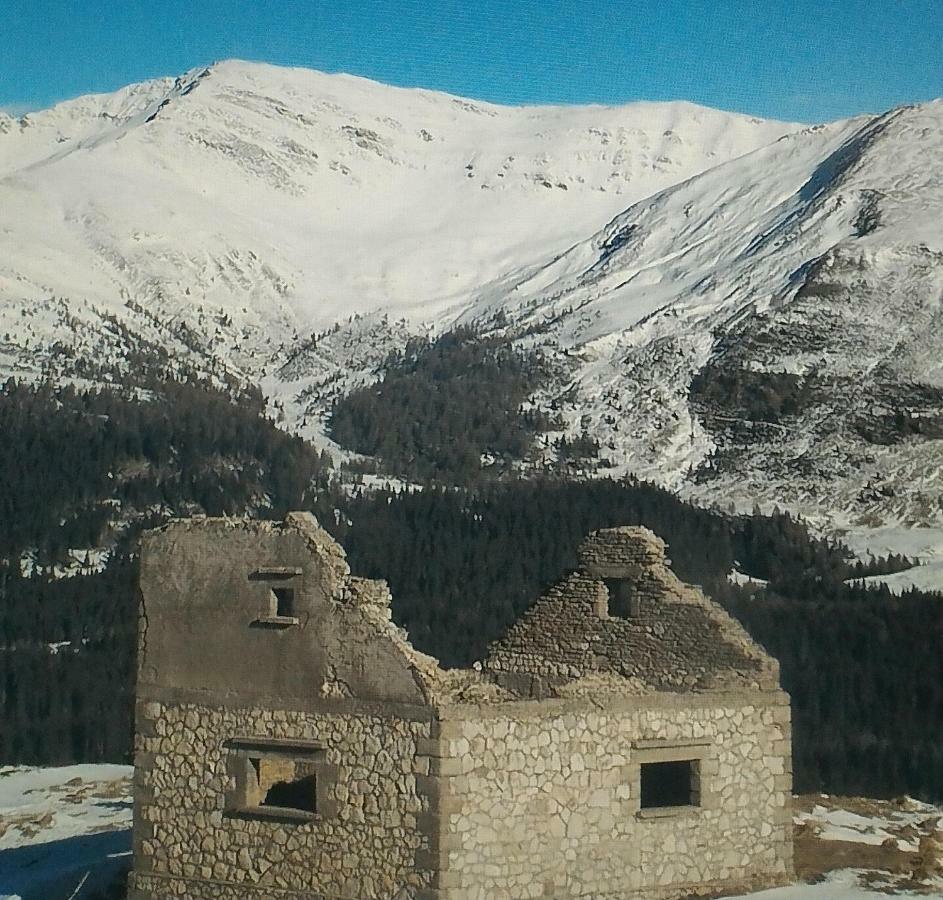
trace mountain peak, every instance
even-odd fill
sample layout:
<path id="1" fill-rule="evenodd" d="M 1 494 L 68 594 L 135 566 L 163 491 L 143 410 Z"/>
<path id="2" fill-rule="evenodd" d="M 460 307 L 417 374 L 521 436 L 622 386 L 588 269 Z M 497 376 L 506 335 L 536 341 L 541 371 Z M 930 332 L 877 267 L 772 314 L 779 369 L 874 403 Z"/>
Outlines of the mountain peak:
<path id="1" fill-rule="evenodd" d="M 891 423 L 852 416 L 863 396 L 870 408 L 914 408 L 900 419 L 909 429 L 935 429 L 934 388 L 902 394 L 895 384 L 943 382 L 930 336 L 941 331 L 933 307 L 939 295 L 941 187 L 933 180 L 943 164 L 939 101 L 817 127 L 771 122 L 680 102 L 595 106 L 500 106 L 424 90 L 390 87 L 356 77 L 227 60 L 0 123 L 0 377 L 58 372 L 62 378 L 88 377 L 89 359 L 120 367 L 136 347 L 158 347 L 204 371 L 226 371 L 257 382 L 283 405 L 287 424 L 320 441 L 331 399 L 375 376 L 387 355 L 414 335 L 445 330 L 459 322 L 541 351 L 564 381 L 547 385 L 530 402 L 553 406 L 568 439 L 589 435 L 617 472 L 632 472 L 694 491 L 709 481 L 728 495 L 748 489 L 757 499 L 799 484 L 782 476 L 806 465 L 819 493 L 850 509 L 857 481 L 850 475 L 833 491 L 838 463 L 802 438 L 839 421 L 849 460 L 876 477 L 897 469 L 909 446 Z M 737 458 L 753 474 L 740 485 L 721 463 Z M 740 389 L 772 405 L 737 406 Z M 901 451 L 874 449 L 878 440 L 901 441 Z M 888 308 L 907 324 L 889 326 Z M 798 418 L 782 426 L 783 406 Z"/>
<path id="2" fill-rule="evenodd" d="M 18 252 L 14 279 L 29 296 L 76 295 L 75 266 L 88 269 L 77 292 L 85 301 L 111 309 L 122 294 L 170 297 L 184 309 L 196 295 L 213 307 L 262 308 L 276 333 L 332 323 L 339 315 L 387 308 L 426 318 L 440 316 L 505 271 L 516 260 L 565 249 L 635 200 L 766 143 L 795 128 L 681 104 L 639 104 L 622 107 L 502 107 L 428 91 L 387 87 L 365 79 L 228 59 L 172 77 L 130 86 L 112 94 L 81 98 L 37 114 L 0 138 L 0 174 L 13 191 L 3 209 L 25 215 L 71 263 L 51 266 Z M 208 240 L 195 253 L 176 237 L 194 233 Z"/>

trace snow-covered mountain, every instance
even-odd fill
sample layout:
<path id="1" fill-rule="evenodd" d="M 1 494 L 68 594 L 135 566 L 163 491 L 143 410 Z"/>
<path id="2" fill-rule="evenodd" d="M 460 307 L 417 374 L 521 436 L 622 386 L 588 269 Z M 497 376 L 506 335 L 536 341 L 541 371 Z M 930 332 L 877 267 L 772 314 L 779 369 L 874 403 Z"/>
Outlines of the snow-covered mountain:
<path id="1" fill-rule="evenodd" d="M 472 313 L 501 308 L 505 318 L 540 329 L 540 342 L 578 356 L 571 383 L 566 386 L 571 418 L 601 440 L 621 466 L 709 498 L 726 497 L 748 507 L 759 500 L 817 513 L 841 510 L 850 521 L 938 521 L 943 514 L 943 228 L 943 102 L 792 132 L 770 145 L 637 203 L 569 252 L 515 275 L 484 293 Z"/>
<path id="2" fill-rule="evenodd" d="M 52 336 L 70 343 L 76 327 L 100 331 L 100 316 L 108 312 L 151 339 L 169 341 L 168 323 L 186 327 L 201 351 L 221 354 L 231 364 L 257 372 L 273 348 L 358 313 L 384 312 L 443 323 L 483 284 L 544 253 L 562 251 L 596 229 L 632 201 L 764 144 L 794 127 L 677 103 L 605 108 L 503 108 L 427 91 L 396 89 L 353 77 L 229 61 L 179 77 L 133 86 L 112 95 L 82 98 L 17 120 L 0 118 L 0 293 L 5 309 L 0 335 L 10 331 L 14 348 L 29 339 L 31 355 Z M 66 297 L 67 309 L 48 308 L 50 297 Z M 35 323 L 13 323 L 24 308 Z"/>
<path id="3" fill-rule="evenodd" d="M 939 340 L 943 286 L 943 104 L 938 102 L 811 128 L 719 112 L 683 103 L 642 103 L 619 107 L 501 107 L 427 91 L 392 88 L 357 78 L 231 61 L 14 119 L 0 116 L 0 370 L 32 377 L 45 370 L 65 379 L 87 371 L 86 361 L 118 361 L 136 346 L 159 346 L 204 368 L 224 369 L 259 382 L 284 411 L 285 423 L 320 441 L 330 398 L 372 377 L 388 351 L 418 332 L 442 331 L 459 322 L 543 351 L 565 375 L 533 399 L 563 412 L 568 433 L 593 435 L 616 471 L 634 471 L 705 499 L 785 504 L 838 521 L 941 521 L 943 378 Z"/>

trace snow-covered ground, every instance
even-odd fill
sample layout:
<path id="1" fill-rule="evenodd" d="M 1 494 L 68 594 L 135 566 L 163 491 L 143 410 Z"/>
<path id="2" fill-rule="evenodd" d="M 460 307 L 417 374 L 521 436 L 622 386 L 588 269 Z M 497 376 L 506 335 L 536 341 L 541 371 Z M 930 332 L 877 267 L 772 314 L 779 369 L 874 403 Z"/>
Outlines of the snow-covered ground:
<path id="1" fill-rule="evenodd" d="M 19 897 L 25 900 L 65 900 L 84 879 L 83 891 L 100 885 L 129 864 L 131 849 L 131 767 L 116 765 L 75 765 L 55 768 L 0 767 L 0 900 Z"/>
<path id="2" fill-rule="evenodd" d="M 923 563 L 907 570 L 889 575 L 873 576 L 863 579 L 865 584 L 885 584 L 893 594 L 902 594 L 911 589 L 915 589 L 926 592 L 943 592 L 943 561 Z"/>
<path id="3" fill-rule="evenodd" d="M 899 594 L 912 588 L 927 591 L 943 592 L 943 528 L 888 526 L 875 529 L 856 529 L 840 536 L 842 541 L 859 559 L 866 561 L 871 558 L 884 557 L 893 554 L 902 555 L 918 563 L 913 567 L 894 574 L 870 576 L 860 580 L 867 584 L 886 584 L 893 593 Z"/>
<path id="4" fill-rule="evenodd" d="M 88 891 L 114 877 L 130 864 L 131 767 L 107 765 L 79 765 L 57 768 L 0 767 L 0 900 L 66 900 L 81 883 L 79 899 Z M 896 801 L 878 801 L 820 796 L 798 799 L 795 817 L 797 829 L 797 853 L 810 855 L 810 838 L 822 876 L 812 876 L 813 881 L 747 895 L 752 900 L 872 900 L 888 893 L 943 898 L 943 881 L 911 881 L 908 861 L 916 856 L 920 838 L 943 819 L 942 809 L 907 798 Z M 828 850 L 830 845 L 859 845 L 895 853 L 905 863 L 893 872 L 877 870 L 871 865 L 829 871 Z M 811 864 L 797 858 L 797 864 Z"/>
<path id="5" fill-rule="evenodd" d="M 943 809 L 908 797 L 888 801 L 820 795 L 796 797 L 794 821 L 796 826 L 796 867 L 807 883 L 750 895 L 771 900 L 855 900 L 882 894 L 916 895 L 937 898 L 943 897 L 943 875 L 926 875 L 926 862 L 922 857 L 929 837 L 943 833 Z M 943 866 L 943 859 L 938 859 L 937 866 Z"/>
<path id="6" fill-rule="evenodd" d="M 794 818 L 796 825 L 807 829 L 821 840 L 833 840 L 876 845 L 880 845 L 892 840 L 899 850 L 916 853 L 919 848 L 919 836 L 943 814 L 939 808 L 912 798 L 902 798 L 900 802 L 859 801 L 852 804 L 845 800 L 822 795 L 819 799 L 813 800 L 811 807 L 799 810 Z M 860 811 L 847 807 L 855 805 Z"/>
<path id="7" fill-rule="evenodd" d="M 888 896 L 886 892 L 862 884 L 863 871 L 852 869 L 842 869 L 827 874 L 821 881 L 811 884 L 803 883 L 742 895 L 730 900 L 873 900 Z M 939 890 L 892 891 L 896 895 L 929 898 L 943 898 L 943 888 Z"/>

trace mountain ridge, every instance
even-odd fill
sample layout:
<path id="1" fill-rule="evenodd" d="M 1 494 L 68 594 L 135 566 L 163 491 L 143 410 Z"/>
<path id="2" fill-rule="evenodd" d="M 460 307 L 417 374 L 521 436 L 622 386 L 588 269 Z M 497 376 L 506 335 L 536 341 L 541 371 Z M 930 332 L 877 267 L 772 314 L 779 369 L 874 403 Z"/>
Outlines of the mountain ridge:
<path id="1" fill-rule="evenodd" d="M 765 121 L 679 102 L 586 107 L 504 107 L 429 91 L 376 85 L 367 79 L 230 61 L 0 122 L 0 370 L 23 377 L 75 378 L 89 356 L 116 366 L 136 343 L 154 344 L 201 371 L 221 371 L 261 384 L 287 426 L 334 450 L 325 430 L 332 402 L 380 375 L 387 355 L 415 334 L 434 335 L 460 324 L 540 352 L 568 375 L 540 389 L 530 402 L 561 413 L 564 438 L 591 437 L 612 471 L 647 476 L 705 501 L 777 503 L 835 520 L 940 521 L 943 508 L 932 474 L 938 460 L 934 327 L 938 320 L 943 194 L 931 175 L 943 160 L 943 103 L 937 101 L 813 127 Z M 758 392 L 787 392 L 767 409 L 737 407 L 748 383 Z M 529 465 L 555 466 L 552 435 Z M 843 331 L 853 329 L 869 354 L 861 366 Z M 895 492 L 866 502 L 859 497 L 869 482 Z M 892 310 L 881 302 L 881 283 L 895 285 Z M 717 392 L 721 382 L 741 392 L 732 399 Z M 729 349 L 739 340 L 753 355 Z"/>

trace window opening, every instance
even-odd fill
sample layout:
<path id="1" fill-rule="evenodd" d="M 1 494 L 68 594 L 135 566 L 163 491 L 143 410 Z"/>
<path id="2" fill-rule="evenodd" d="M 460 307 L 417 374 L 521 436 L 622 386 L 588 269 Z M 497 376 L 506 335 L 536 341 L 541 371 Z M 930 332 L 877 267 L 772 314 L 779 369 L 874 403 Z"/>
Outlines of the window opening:
<path id="1" fill-rule="evenodd" d="M 297 593 L 302 587 L 302 569 L 295 567 L 286 567 L 271 566 L 258 568 L 248 575 L 250 582 L 263 582 L 267 592 L 259 596 L 263 604 L 259 611 L 259 617 L 252 622 L 253 627 L 276 628 L 285 628 L 299 624 L 297 600 L 303 595 Z"/>
<path id="2" fill-rule="evenodd" d="M 624 578 L 603 579 L 608 592 L 608 613 L 610 617 L 627 618 L 637 618 L 640 614 L 640 599 L 636 593 L 632 581 Z"/>
<path id="3" fill-rule="evenodd" d="M 699 760 L 684 760 L 682 761 L 642 763 L 640 767 L 641 771 L 641 809 L 650 808 L 699 805 L 698 774 Z"/>
<path id="4" fill-rule="evenodd" d="M 274 615 L 280 617 L 291 617 L 295 615 L 294 589 L 285 587 L 271 588 L 274 600 Z"/>
<path id="5" fill-rule="evenodd" d="M 228 816 L 275 819 L 281 821 L 309 821 L 315 817 L 334 817 L 337 811 L 337 802 L 331 795 L 337 776 L 336 767 L 327 762 L 324 747 L 317 742 L 300 738 L 278 738 L 239 736 L 227 739 L 224 746 L 229 752 L 227 760 L 227 774 L 232 779 L 225 801 Z"/>
<path id="6" fill-rule="evenodd" d="M 257 757 L 250 757 L 250 761 L 255 778 L 255 785 L 250 787 L 249 794 L 253 795 L 260 807 L 292 810 L 313 813 L 317 811 L 317 791 L 316 776 L 313 772 L 305 771 L 305 766 L 294 760 L 288 759 Z"/>

